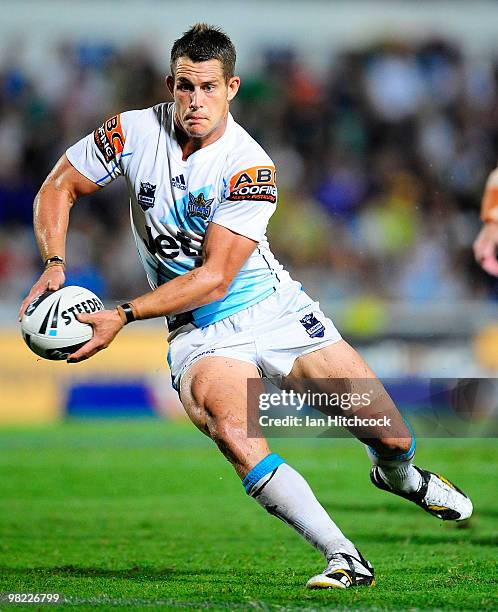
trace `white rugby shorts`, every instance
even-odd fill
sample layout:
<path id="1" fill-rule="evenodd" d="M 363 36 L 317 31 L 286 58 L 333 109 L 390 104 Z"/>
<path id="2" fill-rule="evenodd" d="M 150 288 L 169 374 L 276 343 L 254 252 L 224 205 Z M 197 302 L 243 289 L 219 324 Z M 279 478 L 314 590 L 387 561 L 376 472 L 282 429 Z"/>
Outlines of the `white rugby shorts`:
<path id="1" fill-rule="evenodd" d="M 168 337 L 169 347 L 168 362 L 170 366 L 173 385 L 179 391 L 182 375 L 202 357 L 221 356 L 255 364 L 262 376 L 272 378 L 289 374 L 296 358 L 339 341 L 341 337 L 331 320 L 324 315 L 319 306 L 319 302 L 314 301 L 305 293 L 297 282 L 291 282 L 281 287 L 274 293 L 260 302 L 212 324 L 198 329 L 191 323 L 185 325 L 172 332 Z"/>

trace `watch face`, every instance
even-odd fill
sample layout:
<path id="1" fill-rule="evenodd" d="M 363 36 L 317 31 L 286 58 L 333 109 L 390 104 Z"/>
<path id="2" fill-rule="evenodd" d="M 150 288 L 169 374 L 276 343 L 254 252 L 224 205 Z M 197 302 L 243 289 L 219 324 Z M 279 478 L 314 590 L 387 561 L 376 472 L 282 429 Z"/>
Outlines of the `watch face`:
<path id="1" fill-rule="evenodd" d="M 45 262 L 45 265 L 47 265 L 50 263 L 55 263 L 53 262 L 60 263 L 64 263 L 64 259 L 58 256 L 48 258 Z"/>

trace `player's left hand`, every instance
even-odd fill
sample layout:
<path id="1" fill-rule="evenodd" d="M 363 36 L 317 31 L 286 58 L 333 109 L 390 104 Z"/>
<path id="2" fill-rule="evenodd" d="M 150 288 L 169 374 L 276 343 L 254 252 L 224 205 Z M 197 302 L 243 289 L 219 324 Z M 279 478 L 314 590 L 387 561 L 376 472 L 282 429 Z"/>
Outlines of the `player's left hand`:
<path id="1" fill-rule="evenodd" d="M 88 359 L 103 349 L 107 348 L 118 333 L 123 328 L 123 323 L 118 311 L 114 310 L 105 310 L 90 314 L 77 314 L 76 317 L 81 323 L 85 323 L 91 325 L 93 329 L 93 337 L 77 351 L 67 358 L 67 363 L 76 363 Z"/>

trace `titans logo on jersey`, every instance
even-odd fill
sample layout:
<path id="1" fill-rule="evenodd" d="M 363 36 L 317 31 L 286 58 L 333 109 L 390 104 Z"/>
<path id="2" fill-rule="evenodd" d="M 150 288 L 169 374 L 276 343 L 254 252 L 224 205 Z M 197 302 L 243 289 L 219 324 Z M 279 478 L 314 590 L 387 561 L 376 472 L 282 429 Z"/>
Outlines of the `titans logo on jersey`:
<path id="1" fill-rule="evenodd" d="M 195 198 L 192 193 L 189 192 L 188 196 L 189 200 L 188 205 L 188 212 L 191 217 L 199 216 L 203 219 L 207 220 L 211 215 L 211 205 L 215 198 L 213 198 L 206 200 L 203 191 Z"/>
<path id="2" fill-rule="evenodd" d="M 254 241 L 255 249 L 236 276 L 223 299 L 193 310 L 194 323 L 202 327 L 248 307 L 268 297 L 280 284 L 294 282 L 271 253 L 265 234 L 268 221 L 276 208 L 277 195 L 274 164 L 265 152 L 240 125 L 229 115 L 225 132 L 217 141 L 196 151 L 185 161 L 176 138 L 174 122 L 174 103 L 164 103 L 147 109 L 124 112 L 104 122 L 103 126 L 68 149 L 66 155 L 76 169 L 102 187 L 121 175 L 125 176 L 129 190 L 132 228 L 140 258 L 146 271 L 150 284 L 154 288 L 201 265 L 203 241 L 210 224 L 215 223 Z"/>

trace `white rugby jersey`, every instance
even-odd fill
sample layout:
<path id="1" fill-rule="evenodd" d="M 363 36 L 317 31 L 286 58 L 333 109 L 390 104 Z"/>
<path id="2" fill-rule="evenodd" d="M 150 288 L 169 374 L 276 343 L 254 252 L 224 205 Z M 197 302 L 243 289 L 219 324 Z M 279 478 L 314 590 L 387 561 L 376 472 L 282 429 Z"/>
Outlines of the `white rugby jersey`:
<path id="1" fill-rule="evenodd" d="M 197 308 L 192 312 L 194 323 L 201 328 L 259 302 L 274 292 L 280 284 L 294 282 L 271 253 L 265 234 L 268 221 L 276 207 L 277 195 L 274 163 L 257 142 L 229 115 L 226 130 L 219 140 L 193 153 L 184 162 L 174 129 L 174 103 L 163 103 L 147 109 L 124 112 L 109 119 L 93 133 L 88 135 L 66 151 L 69 161 L 82 174 L 100 186 L 106 185 L 122 174 L 126 178 L 130 199 L 131 224 L 139 255 L 150 284 L 154 288 L 201 265 L 203 240 L 209 223 L 214 222 L 259 243 L 236 276 L 223 299 Z"/>

